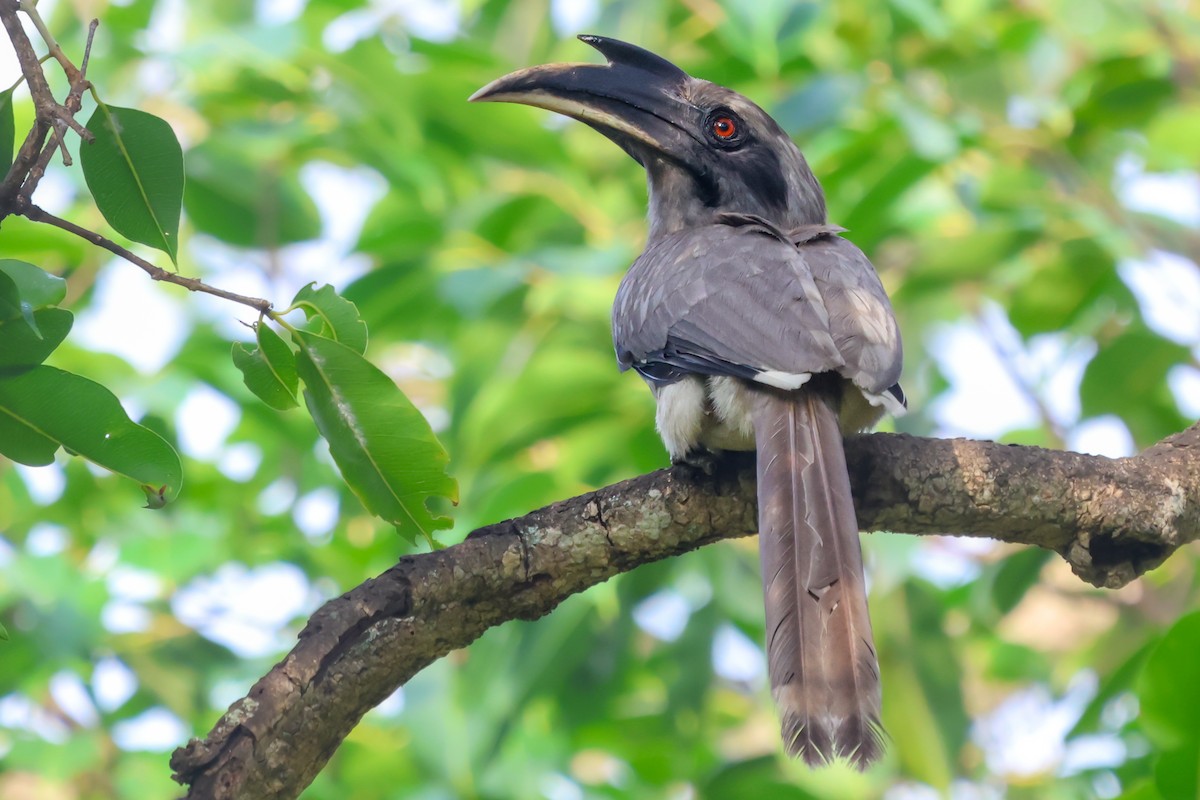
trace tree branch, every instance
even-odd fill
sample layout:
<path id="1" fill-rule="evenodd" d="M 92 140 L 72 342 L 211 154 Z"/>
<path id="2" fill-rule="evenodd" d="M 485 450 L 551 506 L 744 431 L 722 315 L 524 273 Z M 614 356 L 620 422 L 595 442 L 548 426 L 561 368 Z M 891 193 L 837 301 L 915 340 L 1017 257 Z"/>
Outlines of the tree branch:
<path id="1" fill-rule="evenodd" d="M 434 660 L 473 641 L 488 628 L 512 619 L 537 619 L 570 595 L 645 563 L 685 552 L 718 540 L 755 533 L 754 467 L 751 458 L 731 457 L 709 478 L 679 467 L 634 478 L 474 532 L 463 543 L 440 551 L 402 558 L 396 566 L 325 605 L 312 616 L 291 653 L 253 686 L 247 697 L 235 703 L 204 740 L 194 740 L 174 753 L 170 763 L 179 782 L 190 785 L 188 798 L 294 798 L 308 785 L 361 716 Z M 1179 547 L 1200 536 L 1200 427 L 1199 423 L 1131 459 L 1115 459 L 984 442 L 879 434 L 847 440 L 847 458 L 861 527 L 909 533 L 985 536 L 1053 549 L 1065 557 L 1079 576 L 1098 586 L 1118 587 L 1160 563 Z"/>
<path id="2" fill-rule="evenodd" d="M 74 234 L 122 258 L 146 272 L 153 280 L 179 285 L 191 291 L 208 294 L 251 307 L 264 314 L 270 312 L 273 303 L 265 299 L 245 296 L 209 285 L 200 280 L 168 271 L 158 267 L 98 233 L 56 216 L 35 205 L 27 204 L 20 200 L 17 204 L 18 213 L 33 221 L 49 224 Z"/>
<path id="3" fill-rule="evenodd" d="M 76 68 L 67 58 L 49 32 L 33 4 L 14 0 L 0 0 L 0 22 L 4 25 L 19 61 L 24 79 L 29 88 L 35 108 L 35 123 L 22 145 L 8 173 L 0 185 L 0 219 L 13 211 L 20 200 L 29 201 L 55 149 L 61 149 L 66 164 L 71 164 L 63 136 L 68 126 L 86 140 L 91 141 L 93 136 L 73 117 L 81 108 L 82 93 L 91 86 L 84 73 L 98 21 L 93 20 L 89 29 L 82 68 Z M 55 99 L 42 69 L 42 65 L 17 16 L 18 9 L 23 10 L 46 41 L 48 47 L 66 74 L 70 88 L 65 104 L 59 104 Z M 45 145 L 46 135 L 54 133 L 54 140 Z"/>
<path id="4" fill-rule="evenodd" d="M 53 109 L 57 107 L 38 58 L 17 14 L 19 3 L 15 0 L 0 0 L 0 19 L 12 43 L 35 105 L 36 114 L 34 124 L 13 161 L 8 173 L 0 184 L 0 209 L 7 209 L 20 190 L 23 183 L 39 156 L 55 115 Z"/>
<path id="5" fill-rule="evenodd" d="M 49 55 L 58 61 L 60 65 L 72 83 L 79 77 L 81 70 L 76 68 L 65 54 L 61 47 L 48 28 L 37 9 L 36 0 L 17 0 L 17 7 L 27 15 L 47 46 Z"/>

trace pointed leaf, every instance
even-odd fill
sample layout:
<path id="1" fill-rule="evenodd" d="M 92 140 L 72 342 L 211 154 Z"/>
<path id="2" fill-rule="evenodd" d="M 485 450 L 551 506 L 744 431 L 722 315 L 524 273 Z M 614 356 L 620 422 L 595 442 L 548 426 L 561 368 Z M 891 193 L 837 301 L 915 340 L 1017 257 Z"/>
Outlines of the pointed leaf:
<path id="1" fill-rule="evenodd" d="M 234 343 L 232 355 L 235 366 L 242 372 L 245 385 L 267 405 L 278 410 L 287 410 L 298 406 L 296 395 L 298 384 L 295 354 L 282 338 L 263 322 L 259 322 L 256 327 L 258 347 L 250 351 L 243 343 Z"/>
<path id="2" fill-rule="evenodd" d="M 106 388 L 81 376 L 43 365 L 13 377 L 0 378 L 0 453 L 19 463 L 35 466 L 50 464 L 59 445 L 113 472 L 129 477 L 141 483 L 165 487 L 171 497 L 177 496 L 182 482 L 182 470 L 178 455 L 165 440 L 148 429 L 131 421 L 115 396 Z"/>
<path id="3" fill-rule="evenodd" d="M 318 317 L 323 325 L 318 333 L 327 338 L 333 339 L 361 354 L 365 352 L 367 341 L 367 329 L 354 303 L 338 295 L 331 285 L 326 285 L 314 290 L 315 282 L 305 286 L 297 293 L 292 302 L 291 309 L 302 309 L 310 320 Z"/>
<path id="4" fill-rule="evenodd" d="M 305 401 L 348 485 L 368 510 L 396 526 L 400 533 L 413 541 L 418 533 L 433 544 L 432 532 L 450 526 L 450 518 L 432 515 L 425 502 L 435 495 L 457 503 L 457 482 L 444 471 L 449 457 L 421 413 L 385 374 L 346 345 L 300 330 L 294 337 L 300 349 L 296 359 L 300 377 L 305 383 Z"/>
<path id="5" fill-rule="evenodd" d="M 13 89 L 0 92 L 0 179 L 7 175 L 13 160 L 15 137 L 15 125 L 12 99 Z"/>
<path id="6" fill-rule="evenodd" d="M 80 144 L 80 154 L 84 177 L 100 211 L 113 228 L 130 239 L 164 251 L 175 261 L 184 181 L 182 150 L 170 126 L 159 117 L 134 109 L 101 105 L 88 121 L 87 126 L 96 139 L 92 142 Z"/>
<path id="7" fill-rule="evenodd" d="M 31 312 L 35 323 L 32 327 L 23 319 L 0 319 L 0 377 L 30 368 L 43 362 L 63 341 L 73 325 L 73 314 L 65 309 L 46 308 Z"/>

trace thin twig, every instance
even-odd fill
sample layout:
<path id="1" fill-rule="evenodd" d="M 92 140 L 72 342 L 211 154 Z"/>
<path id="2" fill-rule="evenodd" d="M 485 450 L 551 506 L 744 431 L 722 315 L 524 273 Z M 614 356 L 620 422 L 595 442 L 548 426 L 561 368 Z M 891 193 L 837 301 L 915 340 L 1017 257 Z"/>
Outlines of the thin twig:
<path id="1" fill-rule="evenodd" d="M 63 126 L 56 124 L 53 129 L 53 141 L 45 147 L 35 163 L 29 170 L 28 174 L 20 189 L 20 198 L 28 203 L 43 176 L 57 146 L 61 147 L 64 165 L 70 167 L 73 162 L 66 147 Z M 73 115 L 81 109 L 83 93 L 92 87 L 86 76 L 86 68 L 98 20 L 93 20 L 90 26 L 83 61 L 84 66 L 77 70 L 71 84 L 69 93 L 62 106 L 75 124 Z M 80 125 L 77 130 L 82 131 L 81 138 L 88 142 L 93 141 L 94 136 Z M 1 219 L 4 212 L 0 212 Z"/>
<path id="2" fill-rule="evenodd" d="M 190 291 L 208 294 L 254 308 L 263 314 L 269 314 L 273 305 L 268 300 L 241 295 L 208 285 L 196 278 L 191 278 L 173 273 L 156 266 L 116 243 L 97 233 L 54 215 L 35 205 L 23 204 L 16 212 L 32 221 L 46 223 L 70 232 L 126 260 L 142 269 L 154 280 L 182 286 Z"/>
<path id="3" fill-rule="evenodd" d="M 43 59 L 38 57 L 17 15 L 18 8 L 24 8 L 27 14 L 31 11 L 27 4 L 10 0 L 0 0 L 0 20 L 8 33 L 35 106 L 35 121 L 8 173 L 0 185 L 0 221 L 20 205 L 19 200 L 29 201 L 56 147 L 61 147 L 65 164 L 71 164 L 63 135 L 66 125 L 88 142 L 94 138 L 74 117 L 82 105 L 82 93 L 89 85 L 81 69 L 77 68 L 64 56 L 58 58 L 70 82 L 71 89 L 66 104 L 59 104 L 53 95 L 42 69 Z M 34 8 L 31 17 L 41 32 L 45 27 Z M 46 138 L 52 131 L 56 140 L 46 147 Z M 51 36 L 46 43 L 53 48 L 59 47 Z M 89 33 L 88 48 L 91 43 L 94 26 Z M 43 31 L 43 36 L 49 36 L 48 31 Z"/>
<path id="4" fill-rule="evenodd" d="M 90 22 L 83 55 L 79 71 L 79 77 L 81 80 L 85 78 L 90 58 L 90 55 L 99 22 L 98 18 L 93 18 Z"/>
<path id="5" fill-rule="evenodd" d="M 70 88 L 68 95 L 62 107 L 67 113 L 66 121 L 80 136 L 85 141 L 89 143 L 94 140 L 93 134 L 75 120 L 73 116 L 81 110 L 83 93 L 92 88 L 92 83 L 85 76 L 95 33 L 99 23 L 98 19 L 93 19 L 90 23 L 81 67 L 71 75 Z M 22 188 L 22 196 L 28 201 L 43 173 L 50 154 L 44 153 Z M 70 167 L 73 163 L 66 145 L 63 125 L 56 125 L 54 131 L 61 148 L 64 165 Z"/>
<path id="6" fill-rule="evenodd" d="M 68 167 L 74 165 L 70 155 L 65 138 L 65 126 L 60 122 L 54 125 L 53 130 L 52 143 L 56 144 L 61 151 L 63 164 Z"/>
<path id="7" fill-rule="evenodd" d="M 36 3 L 29 0 L 18 0 L 18 6 L 29 18 L 47 46 L 49 55 L 56 59 L 66 74 L 72 84 L 76 79 L 80 71 L 68 58 L 46 25 L 36 7 Z"/>
<path id="8" fill-rule="evenodd" d="M 14 210 L 12 203 L 30 172 L 39 159 L 53 116 L 44 113 L 45 103 L 56 104 L 41 68 L 41 63 L 17 15 L 18 3 L 14 0 L 0 0 L 0 19 L 12 43 L 37 111 L 33 125 L 17 154 L 6 177 L 0 184 L 0 219 Z"/>

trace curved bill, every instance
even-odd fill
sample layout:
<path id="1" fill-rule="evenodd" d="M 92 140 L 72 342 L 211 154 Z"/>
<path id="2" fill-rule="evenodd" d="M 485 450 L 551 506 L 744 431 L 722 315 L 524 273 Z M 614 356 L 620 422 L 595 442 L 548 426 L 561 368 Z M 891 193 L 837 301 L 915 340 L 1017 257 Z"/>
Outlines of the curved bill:
<path id="1" fill-rule="evenodd" d="M 605 65 L 568 63 L 534 66 L 513 72 L 486 85 L 469 97 L 472 102 L 511 102 L 542 108 L 582 121 L 610 138 L 641 163 L 647 148 L 672 158 L 683 158 L 692 137 L 687 131 L 695 128 L 697 109 L 681 99 L 681 90 L 690 78 L 686 73 L 658 56 L 629 44 L 601 37 L 581 36 L 582 40 L 600 50 L 610 61 Z"/>

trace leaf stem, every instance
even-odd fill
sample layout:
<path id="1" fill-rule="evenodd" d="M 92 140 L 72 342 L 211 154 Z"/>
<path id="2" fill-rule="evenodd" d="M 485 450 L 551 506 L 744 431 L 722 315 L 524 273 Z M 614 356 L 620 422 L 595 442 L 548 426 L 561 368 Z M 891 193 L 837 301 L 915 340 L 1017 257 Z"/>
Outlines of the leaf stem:
<path id="1" fill-rule="evenodd" d="M 285 320 L 283 315 L 291 312 L 295 308 L 291 308 L 278 312 L 272 309 L 265 310 L 263 314 L 285 329 L 291 334 L 297 334 L 297 328 Z"/>

